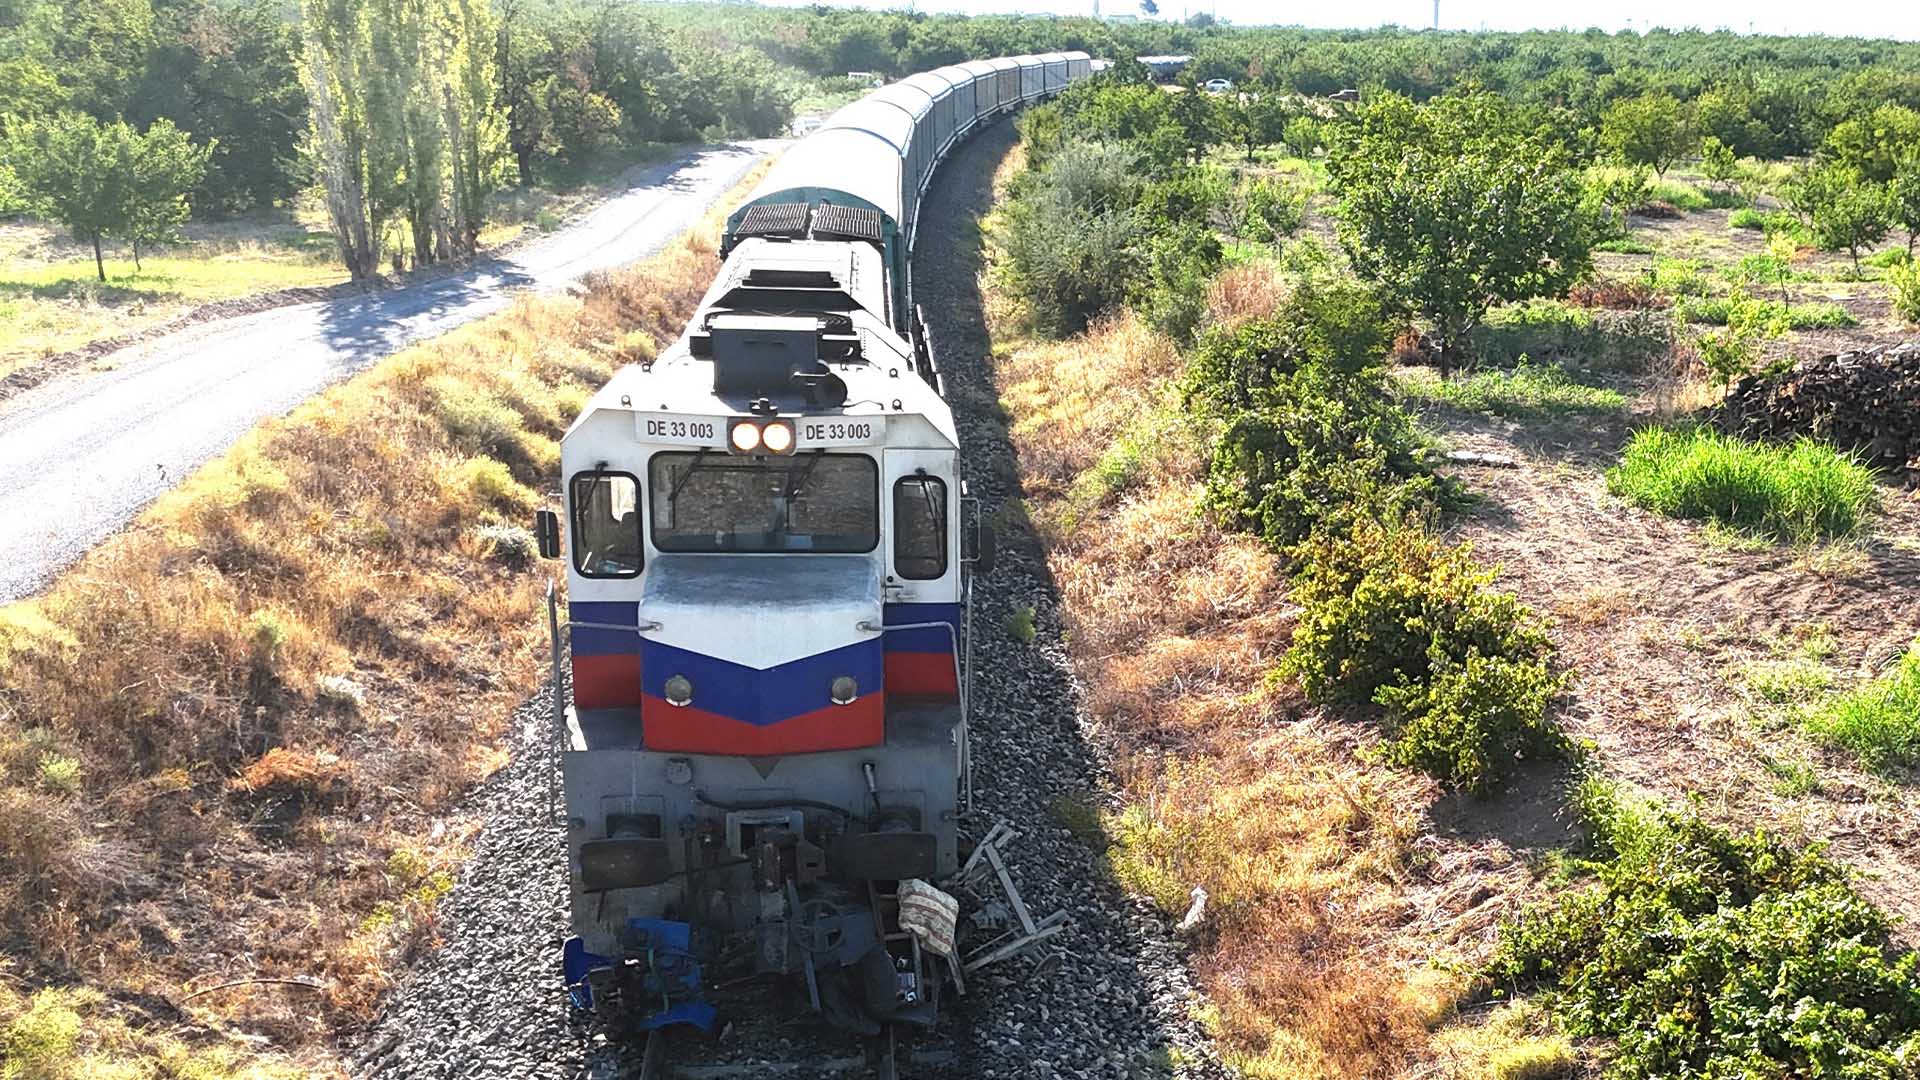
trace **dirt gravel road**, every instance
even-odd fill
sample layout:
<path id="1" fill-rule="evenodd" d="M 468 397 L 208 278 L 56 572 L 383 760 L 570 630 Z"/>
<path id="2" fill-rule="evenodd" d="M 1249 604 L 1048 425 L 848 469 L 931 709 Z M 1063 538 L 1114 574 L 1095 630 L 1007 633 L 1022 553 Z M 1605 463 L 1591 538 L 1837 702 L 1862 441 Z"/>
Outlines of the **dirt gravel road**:
<path id="1" fill-rule="evenodd" d="M 391 290 L 280 308 L 196 326 L 111 354 L 99 364 L 112 368 L 55 380 L 0 403 L 0 604 L 31 595 L 93 545 L 122 527 L 147 503 L 265 418 L 284 413 L 315 393 L 406 346 L 502 309 L 518 289 L 557 290 L 593 271 L 625 264 L 657 251 L 721 197 L 777 142 L 757 142 L 696 151 L 641 173 L 632 187 L 565 227 L 503 256 L 475 261 L 456 273 Z"/>

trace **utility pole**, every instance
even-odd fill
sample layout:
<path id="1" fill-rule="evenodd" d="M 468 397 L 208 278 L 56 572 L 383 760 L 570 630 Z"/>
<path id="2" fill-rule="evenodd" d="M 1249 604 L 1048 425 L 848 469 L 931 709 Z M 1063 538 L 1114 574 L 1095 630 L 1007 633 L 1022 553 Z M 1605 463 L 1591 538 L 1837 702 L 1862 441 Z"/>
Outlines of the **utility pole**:
<path id="1" fill-rule="evenodd" d="M 1440 29 L 1440 18 L 1439 14 L 1440 4 L 1439 0 L 1434 0 L 1433 7 L 1433 24 L 1432 28 L 1436 31 Z"/>

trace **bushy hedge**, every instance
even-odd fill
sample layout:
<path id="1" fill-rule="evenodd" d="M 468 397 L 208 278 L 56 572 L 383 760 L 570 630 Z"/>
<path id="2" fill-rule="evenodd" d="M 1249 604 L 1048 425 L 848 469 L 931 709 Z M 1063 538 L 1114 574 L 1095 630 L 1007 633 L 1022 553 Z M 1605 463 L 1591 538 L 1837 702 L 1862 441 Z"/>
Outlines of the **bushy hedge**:
<path id="1" fill-rule="evenodd" d="M 1506 927 L 1490 974 L 1511 989 L 1545 988 L 1573 1034 L 1609 1036 L 1619 1043 L 1606 1074 L 1620 1080 L 1663 1078 L 1901 1078 L 1920 1068 L 1920 955 L 1893 948 L 1890 921 L 1849 886 L 1843 873 L 1816 849 L 1797 849 L 1763 833 L 1736 836 L 1686 814 L 1628 804 L 1603 785 L 1588 783 L 1582 798 L 1596 846 L 1595 884 L 1552 905 L 1532 909 Z"/>
<path id="2" fill-rule="evenodd" d="M 1014 179 L 995 235 L 1003 256 L 998 265 L 1002 285 L 1022 301 L 1034 330 L 1056 339 L 1080 332 L 1099 314 L 1128 304 L 1177 341 L 1191 341 L 1204 314 L 1207 282 L 1222 260 L 1222 247 L 1207 222 L 1231 186 L 1220 171 L 1186 162 L 1186 135 L 1157 88 L 1098 79 L 1074 86 L 1054 102 L 1027 112 L 1019 123 L 1029 167 Z"/>
<path id="3" fill-rule="evenodd" d="M 1482 792 L 1521 758 L 1554 752 L 1559 745 L 1545 711 L 1561 683 L 1550 667 L 1551 647 L 1540 620 L 1513 596 L 1490 588 L 1494 573 L 1473 559 L 1469 545 L 1447 546 L 1418 523 L 1389 515 L 1384 519 L 1364 515 L 1345 533 L 1321 533 L 1297 550 L 1300 567 L 1291 596 L 1302 608 L 1282 670 L 1296 677 L 1309 699 L 1328 703 L 1375 704 L 1385 707 L 1391 761 L 1418 766 L 1469 791 Z"/>
<path id="4" fill-rule="evenodd" d="M 1188 409 L 1213 429 L 1204 506 L 1225 522 L 1255 533 L 1292 559 L 1298 572 L 1291 596 L 1302 609 L 1283 668 L 1313 701 L 1383 706 L 1389 760 L 1419 767 L 1471 791 L 1484 791 L 1520 758 L 1551 752 L 1558 744 L 1545 710 L 1561 684 L 1550 665 L 1550 648 L 1539 621 L 1511 596 L 1491 589 L 1492 572 L 1479 566 L 1466 546 L 1448 547 L 1434 537 L 1426 522 L 1443 492 L 1423 458 L 1423 441 L 1411 417 L 1389 393 L 1382 361 L 1396 322 L 1376 293 L 1350 279 L 1308 275 L 1268 318 L 1206 335 L 1195 349 L 1183 382 Z"/>
<path id="5" fill-rule="evenodd" d="M 1254 532 L 1282 551 L 1306 538 L 1314 530 L 1351 517 L 1356 506 L 1413 496 L 1395 490 L 1407 482 L 1423 493 L 1432 483 L 1419 453 L 1423 445 L 1410 416 L 1391 399 L 1380 362 L 1391 338 L 1392 323 L 1378 295 L 1351 281 L 1310 278 L 1300 283 L 1270 317 L 1208 334 L 1195 349 L 1183 385 L 1189 408 L 1218 426 L 1209 463 L 1205 506 L 1227 523 Z"/>

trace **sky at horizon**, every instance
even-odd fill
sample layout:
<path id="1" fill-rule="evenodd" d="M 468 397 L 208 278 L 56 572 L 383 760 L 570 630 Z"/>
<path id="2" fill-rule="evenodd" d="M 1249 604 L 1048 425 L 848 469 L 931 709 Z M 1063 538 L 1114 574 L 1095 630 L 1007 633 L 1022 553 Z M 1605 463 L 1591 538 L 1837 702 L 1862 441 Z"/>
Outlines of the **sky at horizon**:
<path id="1" fill-rule="evenodd" d="M 1816 34 L 1920 40 L 1920 3 L 1841 0 L 1821 5 L 1775 0 L 1695 0 L 1689 3 L 1630 0 L 1581 6 L 1543 4 L 1535 0 L 1440 0 L 1439 25 L 1444 30 L 1602 29 L 1606 31 L 1692 28 L 1766 34 Z M 1337 5 L 1277 3 L 1272 0 L 1160 0 L 1161 19 L 1206 11 L 1235 24 L 1276 24 L 1331 28 L 1368 28 L 1389 25 L 1423 28 L 1433 24 L 1433 0 L 1351 0 Z M 1096 0 L 930 0 L 852 3 L 836 0 L 834 5 L 969 13 L 1092 14 Z M 1098 0 L 1103 14 L 1139 14 L 1138 0 Z M 786 6 L 810 5 L 817 0 L 764 0 Z"/>

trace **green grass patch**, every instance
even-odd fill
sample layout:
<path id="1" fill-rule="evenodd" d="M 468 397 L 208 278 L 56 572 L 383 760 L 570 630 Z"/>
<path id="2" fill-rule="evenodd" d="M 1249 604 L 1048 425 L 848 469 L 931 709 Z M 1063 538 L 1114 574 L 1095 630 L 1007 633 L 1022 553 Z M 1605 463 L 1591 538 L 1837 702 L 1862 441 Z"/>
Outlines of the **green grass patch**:
<path id="1" fill-rule="evenodd" d="M 1761 318 L 1769 322 L 1782 321 L 1790 330 L 1831 329 L 1851 328 L 1859 325 L 1859 320 L 1838 303 L 1784 304 L 1776 300 L 1754 298 L 1751 302 L 1757 304 L 1762 311 Z M 1725 297 L 1692 297 L 1675 301 L 1676 316 L 1689 322 L 1725 326 L 1735 301 Z"/>
<path id="2" fill-rule="evenodd" d="M 1610 311 L 1589 309 L 1558 300 L 1538 299 L 1493 310 L 1471 336 L 1471 350 L 1481 363 L 1496 367 L 1515 365 L 1527 358 L 1562 356 L 1578 358 L 1577 366 L 1637 369 L 1653 357 L 1665 353 L 1671 345 L 1671 319 L 1662 311 Z"/>
<path id="3" fill-rule="evenodd" d="M 1761 231 L 1769 234 L 1782 232 L 1797 238 L 1805 237 L 1805 228 L 1801 221 L 1790 212 L 1781 210 L 1767 212 L 1751 206 L 1744 206 L 1733 210 L 1728 220 L 1731 229 Z"/>
<path id="4" fill-rule="evenodd" d="M 1664 203 L 1684 212 L 1698 212 L 1716 207 L 1715 193 L 1710 193 L 1695 185 L 1676 180 L 1654 181 L 1649 190 L 1647 198 L 1648 203 Z"/>
<path id="5" fill-rule="evenodd" d="M 1657 291 L 1677 297 L 1706 297 L 1712 288 L 1704 263 L 1700 260 L 1664 257 L 1654 259 L 1652 284 Z"/>
<path id="6" fill-rule="evenodd" d="M 1577 795 L 1596 851 L 1585 865 L 1594 882 L 1529 910 L 1505 927 L 1489 975 L 1505 990 L 1536 990 L 1573 1035 L 1613 1039 L 1606 1076 L 1623 1080 L 1650 1080 L 1655 1077 L 1907 1077 L 1920 1045 L 1920 955 L 1894 945 L 1891 920 L 1853 890 L 1844 872 L 1814 849 L 1796 848 L 1761 831 L 1737 836 L 1685 813 L 1635 803 L 1602 782 L 1588 780 Z"/>
<path id="7" fill-rule="evenodd" d="M 1862 266 L 1882 269 L 1907 264 L 1909 257 L 1904 247 L 1893 247 L 1863 257 L 1860 261 Z"/>
<path id="8" fill-rule="evenodd" d="M 1616 494 L 1656 512 L 1680 518 L 1707 519 L 1798 543 L 1851 535 L 1860 527 L 1874 502 L 1873 472 L 1853 457 L 1806 439 L 1787 446 L 1753 443 L 1700 427 L 1647 428 L 1633 435 L 1618 466 L 1608 472 L 1609 488 Z"/>
<path id="9" fill-rule="evenodd" d="M 1773 791 L 1781 797 L 1794 798 L 1819 792 L 1821 788 L 1818 774 L 1811 763 L 1797 758 L 1780 758 L 1769 755 L 1761 755 L 1760 764 L 1774 780 Z"/>
<path id="10" fill-rule="evenodd" d="M 1022 644 L 1031 644 L 1037 637 L 1036 619 L 1037 611 L 1034 605 L 1021 605 L 1006 613 L 1004 625 L 1009 637 Z"/>
<path id="11" fill-rule="evenodd" d="M 1809 733 L 1824 742 L 1849 752 L 1870 769 L 1882 770 L 1920 766 L 1920 644 L 1915 645 L 1888 674 L 1818 706 L 1807 715 L 1804 724 Z"/>
<path id="12" fill-rule="evenodd" d="M 195 305 L 293 287 L 324 285 L 344 280 L 346 275 L 326 254 L 264 248 L 203 257 L 160 255 L 145 257 L 137 272 L 131 260 L 106 260 L 107 281 L 99 282 L 91 258 L 39 263 L 20 260 L 0 262 L 0 375 L 42 356 L 169 320 Z"/>
<path id="13" fill-rule="evenodd" d="M 1593 247 L 1593 251 L 1620 254 L 1648 255 L 1654 253 L 1654 248 L 1645 241 L 1629 237 L 1606 240 L 1596 243 Z"/>
<path id="14" fill-rule="evenodd" d="M 1512 370 L 1480 370 L 1466 376 L 1443 380 L 1430 373 L 1406 373 L 1401 376 L 1401 392 L 1406 399 L 1509 419 L 1532 420 L 1613 413 L 1626 408 L 1626 397 L 1615 389 L 1589 386 L 1574 380 L 1563 367 L 1553 364 L 1535 365 L 1524 359 Z"/>

